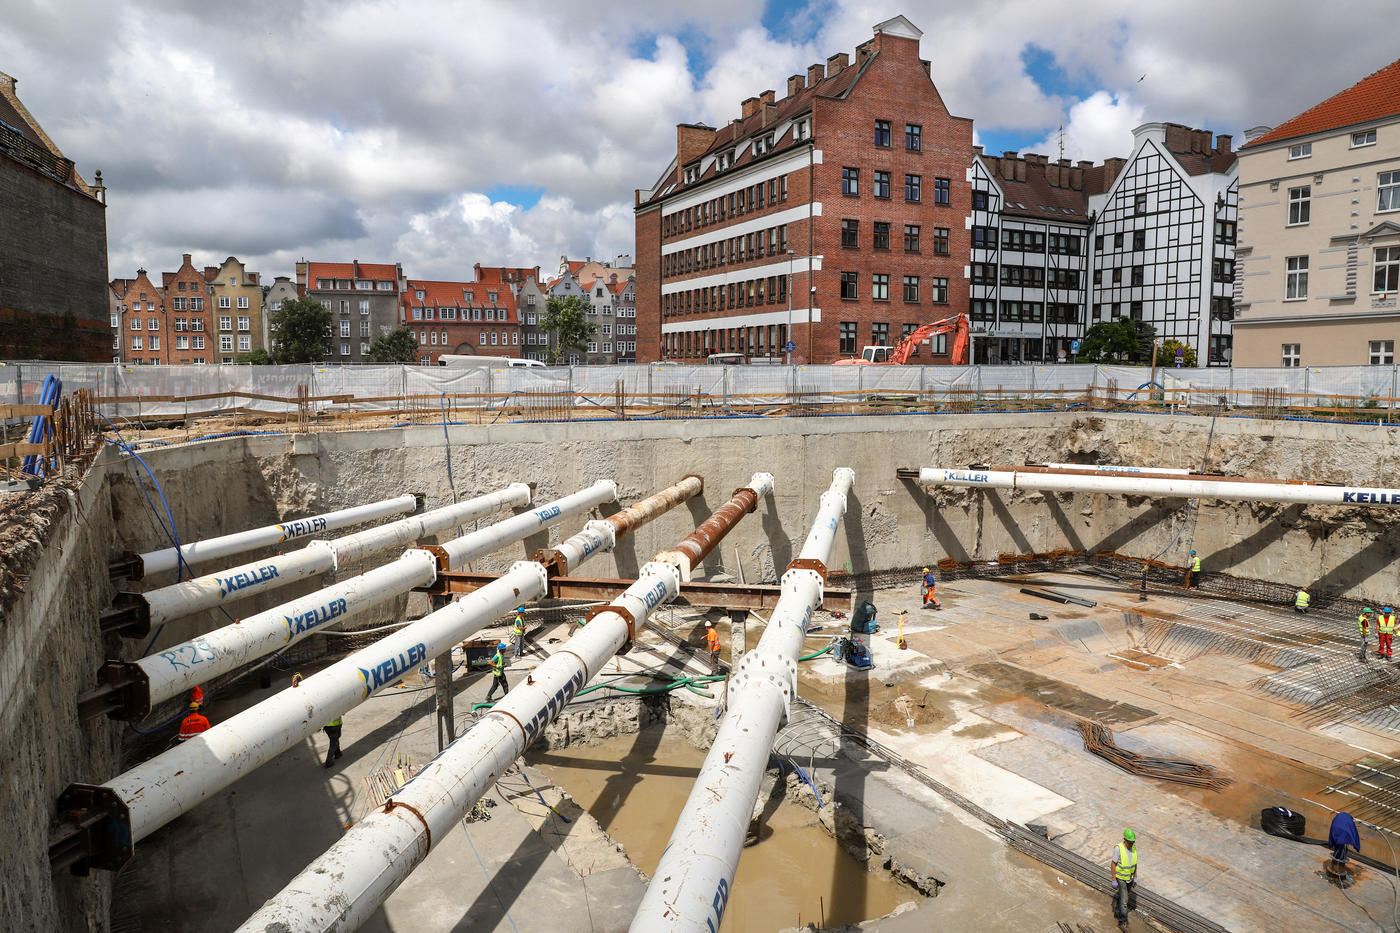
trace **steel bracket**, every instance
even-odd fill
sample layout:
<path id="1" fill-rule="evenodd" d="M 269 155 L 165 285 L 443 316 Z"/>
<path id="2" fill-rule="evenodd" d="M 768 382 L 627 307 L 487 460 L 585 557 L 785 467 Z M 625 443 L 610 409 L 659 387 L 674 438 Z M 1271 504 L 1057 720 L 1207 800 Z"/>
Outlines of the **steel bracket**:
<path id="1" fill-rule="evenodd" d="M 124 637 L 133 638 L 145 637 L 150 631 L 150 619 L 149 606 L 141 593 L 119 592 L 113 600 L 112 608 L 102 613 L 99 619 L 100 629 L 104 634 L 113 631 Z"/>
<path id="2" fill-rule="evenodd" d="M 108 566 L 109 578 L 114 581 L 121 579 L 140 580 L 144 575 L 144 562 L 140 554 L 128 550 L 122 552 L 121 556 L 110 560 Z"/>
<path id="3" fill-rule="evenodd" d="M 129 810 L 115 790 L 101 785 L 71 784 L 59 797 L 57 803 L 58 814 L 50 836 L 49 855 L 51 870 L 56 871 L 67 866 L 73 875 L 87 876 L 92 868 L 116 871 L 131 859 L 134 851 Z"/>
<path id="4" fill-rule="evenodd" d="M 802 569 L 815 571 L 819 575 L 822 585 L 825 585 L 828 578 L 828 571 L 826 566 L 822 561 L 814 559 L 805 559 L 799 558 L 791 561 L 785 570 L 790 571 L 796 569 Z"/>
<path id="5" fill-rule="evenodd" d="M 79 719 L 85 721 L 106 713 L 113 720 L 135 721 L 144 718 L 150 711 L 149 677 L 140 665 L 132 662 L 113 659 L 104 662 L 97 675 L 99 686 L 79 697 L 77 703 Z"/>
<path id="6" fill-rule="evenodd" d="M 585 625 L 598 615 L 606 613 L 612 613 L 622 617 L 626 623 L 628 631 L 627 639 L 617 653 L 626 654 L 631 648 L 635 639 L 636 623 L 633 613 L 623 606 L 614 604 L 603 605 L 591 607 L 586 613 L 584 619 Z"/>

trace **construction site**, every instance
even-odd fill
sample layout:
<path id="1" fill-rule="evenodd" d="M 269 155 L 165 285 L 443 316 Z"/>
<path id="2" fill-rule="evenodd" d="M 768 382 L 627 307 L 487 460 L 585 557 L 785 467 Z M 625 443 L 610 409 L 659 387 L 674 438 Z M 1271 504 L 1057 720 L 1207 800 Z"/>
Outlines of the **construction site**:
<path id="1" fill-rule="evenodd" d="M 12 844 L 0 851 L 0 925 L 6 929 L 500 931 L 998 930 L 1061 933 L 1105 931 L 1394 930 L 1400 927 L 1400 665 L 1384 656 L 1400 591 L 1400 490 L 1386 486 L 1400 443 L 1391 425 L 1223 416 L 1224 408 L 1042 411 L 783 412 L 781 417 L 623 418 L 608 420 L 484 419 L 420 419 L 328 432 L 302 421 L 214 433 L 167 413 L 150 426 L 103 402 L 74 402 L 48 477 L 0 497 L 0 712 L 6 756 L 0 808 L 12 814 Z M 1135 834 L 1133 909 L 1118 923 L 1114 868 L 1127 829 Z M 1360 849 L 1337 861 L 1328 834 L 1339 813 L 1354 817 Z"/>

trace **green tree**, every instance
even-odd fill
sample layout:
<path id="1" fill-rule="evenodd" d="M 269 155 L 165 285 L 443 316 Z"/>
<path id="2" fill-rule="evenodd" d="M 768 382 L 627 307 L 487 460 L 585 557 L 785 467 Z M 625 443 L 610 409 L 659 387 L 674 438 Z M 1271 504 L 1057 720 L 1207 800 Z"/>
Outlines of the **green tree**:
<path id="1" fill-rule="evenodd" d="M 576 296 L 552 297 L 547 300 L 546 309 L 540 323 L 542 329 L 555 335 L 555 339 L 551 341 L 547 355 L 547 362 L 551 365 L 557 365 L 568 351 L 585 351 L 590 338 L 594 336 L 597 329 L 595 325 L 588 322 L 586 315 L 592 306 L 584 299 Z"/>
<path id="2" fill-rule="evenodd" d="M 418 361 L 419 344 L 414 332 L 402 327 L 375 337 L 370 346 L 365 361 L 376 363 L 414 363 Z"/>
<path id="3" fill-rule="evenodd" d="M 273 362 L 283 364 L 323 362 L 332 351 L 332 314 L 316 298 L 303 297 L 283 301 L 281 308 L 270 313 L 269 326 L 273 347 L 270 355 Z"/>
<path id="4" fill-rule="evenodd" d="M 1155 334 L 1155 327 L 1148 323 L 1120 317 L 1115 320 L 1094 324 L 1086 331 L 1078 357 L 1082 362 L 1151 363 L 1152 345 Z"/>
<path id="5" fill-rule="evenodd" d="M 1159 366 L 1174 366 L 1175 354 L 1178 349 L 1183 350 L 1183 366 L 1189 368 L 1197 367 L 1198 358 L 1195 350 L 1188 345 L 1175 339 L 1167 339 L 1159 346 L 1157 361 Z"/>
<path id="6" fill-rule="evenodd" d="M 236 362 L 255 365 L 268 365 L 274 362 L 273 358 L 269 352 L 262 348 L 256 348 L 249 352 L 239 354 L 236 358 Z"/>

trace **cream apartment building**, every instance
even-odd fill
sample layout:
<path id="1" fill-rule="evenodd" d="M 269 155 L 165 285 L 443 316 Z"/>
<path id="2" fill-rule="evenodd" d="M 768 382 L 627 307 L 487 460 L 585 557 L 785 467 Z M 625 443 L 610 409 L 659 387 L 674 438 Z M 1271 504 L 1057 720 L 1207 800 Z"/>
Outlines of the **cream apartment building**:
<path id="1" fill-rule="evenodd" d="M 1294 366 L 1394 364 L 1400 337 L 1400 67 L 1399 60 L 1274 129 L 1248 130 L 1246 144 L 1239 152 L 1239 225 L 1235 275 L 1234 366 Z"/>

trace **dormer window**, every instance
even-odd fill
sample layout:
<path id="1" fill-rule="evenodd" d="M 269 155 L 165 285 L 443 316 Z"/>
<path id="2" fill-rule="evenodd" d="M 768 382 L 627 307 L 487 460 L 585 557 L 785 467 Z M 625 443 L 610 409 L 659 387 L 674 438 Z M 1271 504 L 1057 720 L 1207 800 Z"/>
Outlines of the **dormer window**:
<path id="1" fill-rule="evenodd" d="M 688 184 L 696 182 L 699 177 L 699 172 L 698 168 L 691 167 L 686 169 L 684 174 L 685 182 Z"/>
<path id="2" fill-rule="evenodd" d="M 721 153 L 718 158 L 718 170 L 723 171 L 727 170 L 732 167 L 734 159 L 733 151 Z"/>
<path id="3" fill-rule="evenodd" d="M 794 138 L 799 141 L 804 140 L 809 138 L 811 134 L 809 119 L 798 120 L 794 125 Z"/>
<path id="4" fill-rule="evenodd" d="M 753 147 L 755 156 L 761 156 L 770 151 L 772 145 L 771 136 L 756 137 L 753 142 Z"/>

